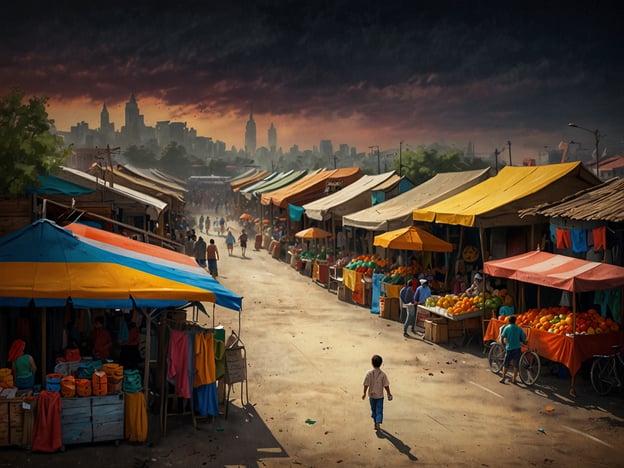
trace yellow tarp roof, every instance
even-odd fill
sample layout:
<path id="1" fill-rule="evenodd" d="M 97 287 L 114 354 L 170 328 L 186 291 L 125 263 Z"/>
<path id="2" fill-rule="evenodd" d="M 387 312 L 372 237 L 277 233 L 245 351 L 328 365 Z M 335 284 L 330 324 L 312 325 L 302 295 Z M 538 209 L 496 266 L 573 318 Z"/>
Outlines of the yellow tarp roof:
<path id="1" fill-rule="evenodd" d="M 544 202 L 558 200 L 569 194 L 599 184 L 599 179 L 578 162 L 540 166 L 506 166 L 494 177 L 488 179 L 454 196 L 435 204 L 413 211 L 413 220 L 420 221 L 469 226 L 491 227 L 497 225 L 510 226 L 530 223 L 530 221 L 521 219 L 518 215 L 518 211 Z"/>

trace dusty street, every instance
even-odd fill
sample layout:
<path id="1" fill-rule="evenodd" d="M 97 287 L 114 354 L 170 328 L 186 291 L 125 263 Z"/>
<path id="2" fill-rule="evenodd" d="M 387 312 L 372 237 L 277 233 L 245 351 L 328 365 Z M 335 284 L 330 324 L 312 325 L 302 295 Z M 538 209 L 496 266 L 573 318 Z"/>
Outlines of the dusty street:
<path id="1" fill-rule="evenodd" d="M 241 407 L 241 385 L 234 386 L 227 420 L 223 415 L 213 422 L 201 422 L 197 431 L 192 428 L 190 417 L 171 417 L 167 437 L 150 436 L 149 444 L 74 446 L 59 454 L 34 454 L 20 450 L 0 450 L 0 467 L 27 466 L 183 466 L 320 467 L 332 465 L 378 467 L 418 465 L 435 466 L 618 466 L 624 458 L 624 414 L 622 394 L 599 398 L 585 379 L 579 379 L 576 399 L 572 400 L 567 393 L 568 380 L 549 375 L 547 367 L 534 387 L 498 383 L 498 377 L 489 372 L 480 342 L 466 346 L 430 344 L 419 338 L 404 339 L 400 323 L 382 319 L 363 307 L 347 304 L 286 264 L 272 258 L 266 250 L 254 251 L 252 241 L 244 259 L 238 246 L 229 258 L 223 239 L 213 235 L 220 252 L 219 278 L 226 287 L 244 296 L 240 336 L 247 350 L 249 406 Z M 373 353 L 384 357 L 383 369 L 388 374 L 394 401 L 385 401 L 383 431 L 375 433 L 367 400 L 362 400 L 362 381 Z M 211 304 L 209 323 L 224 324 L 228 333 L 239 328 L 239 314 L 218 307 L 213 317 Z"/>

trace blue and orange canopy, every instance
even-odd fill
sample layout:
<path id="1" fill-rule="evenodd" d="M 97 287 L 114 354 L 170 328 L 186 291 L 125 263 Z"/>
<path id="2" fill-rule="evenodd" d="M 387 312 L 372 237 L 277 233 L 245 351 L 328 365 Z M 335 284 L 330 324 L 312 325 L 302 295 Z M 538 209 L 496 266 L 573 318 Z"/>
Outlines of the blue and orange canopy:
<path id="1" fill-rule="evenodd" d="M 76 308 L 132 308 L 134 304 L 139 307 L 165 308 L 182 306 L 190 301 L 211 302 L 229 309 L 241 311 L 243 298 L 228 290 L 199 267 L 192 264 L 193 260 L 186 256 L 135 241 L 143 246 L 130 244 L 126 238 L 112 234 L 98 237 L 92 232 L 90 238 L 84 229 L 79 235 L 57 225 L 49 220 L 41 219 L 0 239 L 0 306 L 26 307 L 33 301 L 37 307 L 62 307 L 70 300 Z"/>

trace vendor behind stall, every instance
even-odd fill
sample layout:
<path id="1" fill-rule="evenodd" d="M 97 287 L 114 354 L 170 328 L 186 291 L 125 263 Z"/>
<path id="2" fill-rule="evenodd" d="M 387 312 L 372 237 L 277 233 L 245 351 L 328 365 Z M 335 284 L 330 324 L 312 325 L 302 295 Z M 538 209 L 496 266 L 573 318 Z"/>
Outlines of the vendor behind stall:
<path id="1" fill-rule="evenodd" d="M 492 288 L 484 283 L 482 275 L 480 273 L 476 273 L 474 277 L 474 281 L 470 287 L 466 291 L 467 296 L 476 296 L 484 292 L 484 289 L 492 293 Z"/>
<path id="2" fill-rule="evenodd" d="M 112 345 L 112 341 L 110 333 L 104 327 L 104 317 L 100 316 L 95 318 L 94 328 L 90 335 L 90 340 L 92 347 L 92 351 L 94 359 L 106 359 L 109 357 Z"/>
<path id="3" fill-rule="evenodd" d="M 35 373 L 37 368 L 31 355 L 25 353 L 26 343 L 24 340 L 16 339 L 12 344 L 10 349 L 8 358 L 12 363 L 12 367 L 15 380 L 15 386 L 19 389 L 32 389 L 34 385 Z"/>

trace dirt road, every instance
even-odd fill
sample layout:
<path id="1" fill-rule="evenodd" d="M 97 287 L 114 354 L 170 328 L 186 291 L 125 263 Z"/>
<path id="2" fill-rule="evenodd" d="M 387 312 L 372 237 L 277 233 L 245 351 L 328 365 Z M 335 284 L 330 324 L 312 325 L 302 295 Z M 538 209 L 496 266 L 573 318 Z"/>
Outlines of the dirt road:
<path id="1" fill-rule="evenodd" d="M 544 372 L 534 387 L 498 383 L 498 377 L 489 371 L 479 342 L 467 347 L 426 343 L 420 338 L 402 338 L 402 324 L 382 319 L 359 306 L 347 304 L 286 264 L 272 258 L 265 250 L 254 252 L 252 242 L 245 259 L 237 246 L 232 257 L 228 257 L 223 238 L 213 235 L 220 252 L 220 281 L 228 288 L 244 296 L 242 315 L 218 307 L 206 322 L 225 325 L 227 332 L 239 329 L 247 351 L 249 405 L 241 406 L 241 385 L 234 386 L 228 417 L 200 423 L 198 431 L 193 429 L 189 418 L 171 417 L 167 437 L 150 436 L 150 444 L 104 444 L 69 447 L 65 454 L 41 455 L 14 450 L 0 451 L 0 467 L 7 466 L 97 466 L 196 466 L 323 467 L 328 465 L 377 467 L 418 465 L 433 466 L 619 466 L 624 456 L 624 414 L 622 395 L 598 398 L 583 378 L 577 387 L 578 396 L 574 401 L 567 394 L 568 381 Z M 385 401 L 383 431 L 375 433 L 367 400 L 362 400 L 362 381 L 373 353 L 384 357 L 383 369 L 389 375 L 394 401 Z"/>

